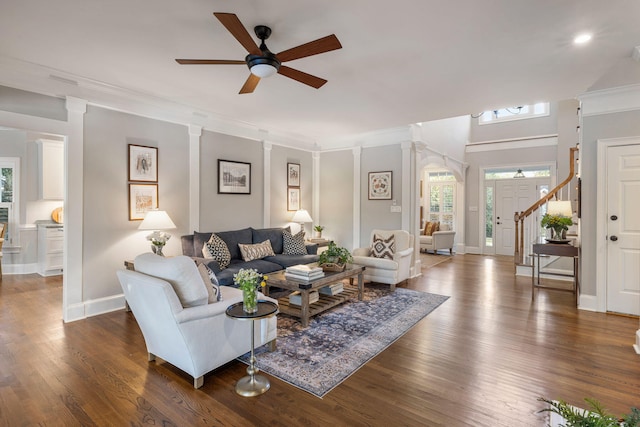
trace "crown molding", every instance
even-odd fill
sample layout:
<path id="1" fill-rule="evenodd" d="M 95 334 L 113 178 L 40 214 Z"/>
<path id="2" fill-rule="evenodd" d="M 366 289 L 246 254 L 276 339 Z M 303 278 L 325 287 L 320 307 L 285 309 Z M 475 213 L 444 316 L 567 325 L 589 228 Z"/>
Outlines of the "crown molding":
<path id="1" fill-rule="evenodd" d="M 581 103 L 581 112 L 583 117 L 623 112 L 636 110 L 640 110 L 640 84 L 635 84 L 626 86 L 600 90 L 584 93 L 577 98 Z"/>
<path id="2" fill-rule="evenodd" d="M 301 135 L 274 130 L 266 131 L 253 124 L 229 118 L 216 113 L 199 109 L 146 93 L 71 74 L 63 71 L 0 55 L 0 85 L 59 98 L 72 97 L 85 100 L 90 105 L 125 113 L 187 126 L 193 125 L 200 126 L 206 130 L 257 141 L 264 141 L 266 132 L 271 143 L 287 147 L 311 151 L 316 148 L 314 139 Z"/>

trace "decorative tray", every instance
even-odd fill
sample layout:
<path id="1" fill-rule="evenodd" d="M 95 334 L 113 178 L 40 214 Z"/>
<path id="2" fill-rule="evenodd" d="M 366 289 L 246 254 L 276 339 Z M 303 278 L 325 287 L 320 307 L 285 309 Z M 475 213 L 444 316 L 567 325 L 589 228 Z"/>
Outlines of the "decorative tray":
<path id="1" fill-rule="evenodd" d="M 545 239 L 548 243 L 559 244 L 564 244 L 568 243 L 572 241 L 572 239 Z"/>

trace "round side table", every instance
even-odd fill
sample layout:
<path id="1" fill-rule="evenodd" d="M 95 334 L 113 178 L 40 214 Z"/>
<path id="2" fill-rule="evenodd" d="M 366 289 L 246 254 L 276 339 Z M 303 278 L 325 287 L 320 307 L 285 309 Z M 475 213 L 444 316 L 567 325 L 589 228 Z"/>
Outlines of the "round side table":
<path id="1" fill-rule="evenodd" d="M 265 393 L 270 387 L 270 381 L 264 376 L 258 375 L 259 369 L 255 367 L 254 341 L 255 329 L 255 320 L 272 317 L 278 313 L 278 305 L 272 302 L 260 300 L 258 303 L 258 310 L 254 313 L 248 313 L 244 312 L 242 302 L 236 303 L 230 306 L 226 309 L 226 316 L 240 320 L 251 320 L 251 352 L 250 363 L 246 370 L 248 375 L 238 380 L 235 389 L 238 394 L 247 397 L 256 396 Z"/>

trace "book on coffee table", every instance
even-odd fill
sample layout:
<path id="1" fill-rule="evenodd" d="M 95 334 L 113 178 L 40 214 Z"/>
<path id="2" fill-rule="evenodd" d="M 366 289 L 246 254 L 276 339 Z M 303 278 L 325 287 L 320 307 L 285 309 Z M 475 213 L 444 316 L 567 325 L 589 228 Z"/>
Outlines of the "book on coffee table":
<path id="1" fill-rule="evenodd" d="M 301 297 L 301 293 L 297 291 L 289 295 L 289 302 L 290 304 L 299 306 L 302 304 Z M 314 290 L 313 290 L 309 292 L 309 304 L 311 304 L 318 301 L 319 299 L 319 295 L 318 291 Z"/>
<path id="2" fill-rule="evenodd" d="M 320 294 L 327 295 L 336 295 L 344 291 L 344 286 L 343 282 L 336 282 L 338 283 L 331 284 L 323 287 L 318 290 Z"/>

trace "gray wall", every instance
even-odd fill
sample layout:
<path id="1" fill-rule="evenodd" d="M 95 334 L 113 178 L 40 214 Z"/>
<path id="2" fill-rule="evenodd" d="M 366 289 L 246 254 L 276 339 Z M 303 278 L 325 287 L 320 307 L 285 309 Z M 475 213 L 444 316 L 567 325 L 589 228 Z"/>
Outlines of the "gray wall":
<path id="1" fill-rule="evenodd" d="M 67 117 L 67 113 L 64 99 L 47 96 L 4 86 L 0 86 L 0 110 L 9 111 L 17 113 L 57 120 L 66 121 Z"/>
<path id="2" fill-rule="evenodd" d="M 273 146 L 271 154 L 271 184 L 270 189 L 271 193 L 270 208 L 271 226 L 287 226 L 291 221 L 292 216 L 296 212 L 287 210 L 287 163 L 293 163 L 300 164 L 300 207 L 307 210 L 314 220 L 314 224 L 305 224 L 305 228 L 307 237 L 312 237 L 312 226 L 318 223 L 313 216 L 312 195 L 313 190 L 312 161 L 312 157 L 311 153 L 295 149 L 278 146 Z"/>
<path id="3" fill-rule="evenodd" d="M 129 221 L 128 163 L 128 143 L 158 147 L 158 200 L 160 209 L 166 210 L 178 228 L 169 232 L 174 236 L 168 243 L 165 252 L 168 256 L 181 253 L 179 235 L 187 233 L 188 217 L 188 134 L 187 127 L 90 106 L 85 115 L 84 144 L 84 216 L 83 265 L 84 301 L 120 294 L 121 290 L 114 272 L 123 266 L 124 260 L 133 258 L 140 253 L 151 251 L 145 237 L 149 232 L 136 230 L 142 221 Z M 80 262 L 80 260 L 69 260 L 69 262 Z"/>
<path id="4" fill-rule="evenodd" d="M 583 133 L 580 157 L 581 155 L 582 204 L 581 227 L 582 250 L 581 255 L 581 294 L 596 295 L 596 268 L 597 260 L 595 231 L 597 224 L 597 204 L 605 202 L 596 198 L 597 176 L 597 140 L 621 137 L 640 136 L 640 110 L 620 113 L 585 117 L 582 124 Z"/>
<path id="5" fill-rule="evenodd" d="M 324 226 L 323 237 L 334 240 L 337 245 L 351 249 L 353 245 L 353 168 L 354 158 L 351 150 L 338 151 L 322 153 L 320 159 L 320 216 L 319 223 Z"/>

